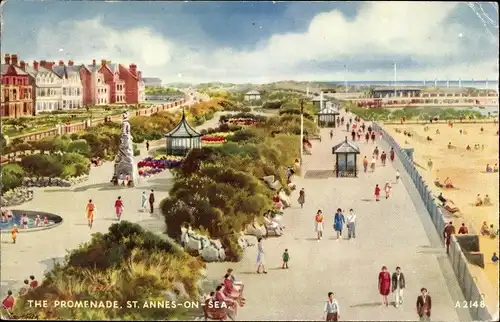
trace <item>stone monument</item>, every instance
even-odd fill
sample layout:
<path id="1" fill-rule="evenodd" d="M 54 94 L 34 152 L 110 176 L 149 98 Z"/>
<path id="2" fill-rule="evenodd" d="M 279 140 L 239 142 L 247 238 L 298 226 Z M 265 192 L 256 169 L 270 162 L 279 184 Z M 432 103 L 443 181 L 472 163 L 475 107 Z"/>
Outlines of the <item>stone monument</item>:
<path id="1" fill-rule="evenodd" d="M 114 174 L 117 178 L 121 174 L 130 177 L 130 184 L 134 187 L 137 183 L 138 172 L 137 167 L 134 161 L 133 150 L 133 146 L 132 137 L 130 132 L 129 113 L 125 111 L 122 117 L 122 124 L 121 139 L 117 154 L 115 158 L 114 165 Z"/>

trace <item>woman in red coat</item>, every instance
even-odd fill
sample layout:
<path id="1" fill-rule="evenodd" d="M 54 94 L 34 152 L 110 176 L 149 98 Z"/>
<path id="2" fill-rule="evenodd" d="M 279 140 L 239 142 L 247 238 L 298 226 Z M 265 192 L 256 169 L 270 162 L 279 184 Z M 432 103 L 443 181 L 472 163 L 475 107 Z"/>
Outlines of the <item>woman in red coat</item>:
<path id="1" fill-rule="evenodd" d="M 382 296 L 382 305 L 388 306 L 388 301 L 387 296 L 389 295 L 390 291 L 391 278 L 390 274 L 387 270 L 386 266 L 383 266 L 380 273 L 379 272 L 378 281 L 378 285 L 379 291 Z"/>
<path id="2" fill-rule="evenodd" d="M 395 153 L 393 148 L 391 148 L 390 153 L 390 158 L 391 162 L 394 161 Z"/>
<path id="3" fill-rule="evenodd" d="M 378 184 L 376 184 L 375 191 L 375 195 L 376 201 L 379 201 L 380 199 L 380 194 L 381 190 Z"/>

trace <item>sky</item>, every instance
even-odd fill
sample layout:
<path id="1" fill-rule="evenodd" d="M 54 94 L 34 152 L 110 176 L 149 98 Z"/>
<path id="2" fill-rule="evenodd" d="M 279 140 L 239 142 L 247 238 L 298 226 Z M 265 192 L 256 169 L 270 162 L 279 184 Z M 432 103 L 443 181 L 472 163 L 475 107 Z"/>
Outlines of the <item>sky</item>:
<path id="1" fill-rule="evenodd" d="M 35 1 L 9 0 L 2 3 L 2 40 L 1 53 L 15 53 L 29 64 L 34 60 L 67 61 L 90 64 L 94 58 L 98 62 L 105 59 L 127 65 L 135 62 L 145 77 L 159 77 L 165 82 L 204 82 L 263 83 L 285 80 L 310 81 L 389 81 L 394 79 L 394 64 L 397 65 L 397 80 L 498 79 L 498 6 L 493 2 L 289 2 L 267 1 L 239 2 L 161 1 Z"/>

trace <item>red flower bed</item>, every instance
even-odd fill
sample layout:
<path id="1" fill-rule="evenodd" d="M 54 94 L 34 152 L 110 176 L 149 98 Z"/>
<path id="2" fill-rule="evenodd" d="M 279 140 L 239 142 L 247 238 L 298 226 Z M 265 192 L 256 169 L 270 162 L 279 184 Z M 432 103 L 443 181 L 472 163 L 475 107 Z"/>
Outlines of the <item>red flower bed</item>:
<path id="1" fill-rule="evenodd" d="M 226 142 L 226 138 L 223 136 L 215 135 L 206 135 L 201 138 L 202 143 L 215 144 L 219 144 L 224 143 Z"/>

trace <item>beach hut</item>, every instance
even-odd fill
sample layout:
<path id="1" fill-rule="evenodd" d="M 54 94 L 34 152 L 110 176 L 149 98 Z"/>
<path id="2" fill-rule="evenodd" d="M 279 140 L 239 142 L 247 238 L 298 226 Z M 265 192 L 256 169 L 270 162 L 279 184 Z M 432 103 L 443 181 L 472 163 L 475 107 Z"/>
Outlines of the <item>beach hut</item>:
<path id="1" fill-rule="evenodd" d="M 201 148 L 201 134 L 199 133 L 189 125 L 185 116 L 184 109 L 182 112 L 182 117 L 179 123 L 170 131 L 163 136 L 166 138 L 166 155 L 184 156 L 188 154 L 191 149 L 196 148 Z"/>
<path id="2" fill-rule="evenodd" d="M 340 143 L 336 145 L 332 149 L 332 153 L 336 156 L 336 160 L 335 171 L 337 177 L 357 177 L 357 157 L 360 152 L 359 147 L 355 143 L 347 141 L 349 140 L 345 136 L 345 140 Z"/>
<path id="3" fill-rule="evenodd" d="M 331 102 L 327 102 L 326 106 L 320 110 L 317 114 L 318 120 L 317 118 L 317 122 L 320 127 L 324 126 L 325 127 L 336 127 L 336 121 L 335 123 L 336 118 L 339 114 L 338 105 L 334 104 Z"/>

